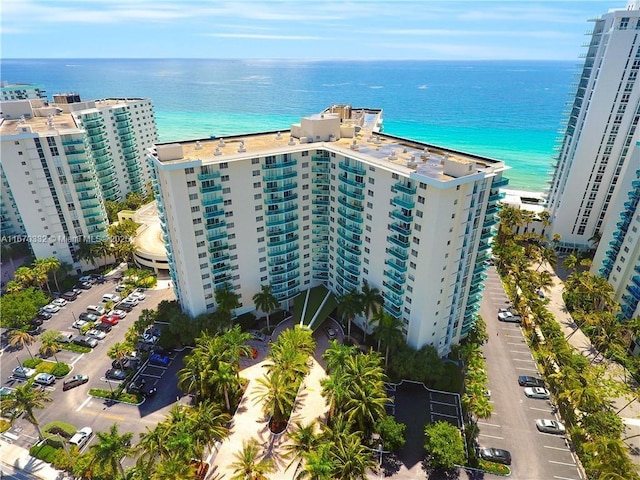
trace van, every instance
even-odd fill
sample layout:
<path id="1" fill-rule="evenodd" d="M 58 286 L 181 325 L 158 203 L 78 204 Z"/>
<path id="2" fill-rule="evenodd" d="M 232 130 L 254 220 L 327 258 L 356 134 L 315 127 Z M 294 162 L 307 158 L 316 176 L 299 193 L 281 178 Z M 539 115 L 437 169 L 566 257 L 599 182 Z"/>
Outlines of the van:
<path id="1" fill-rule="evenodd" d="M 75 335 L 71 332 L 63 331 L 64 332 L 60 332 L 60 334 L 56 340 L 60 343 L 71 343 Z"/>
<path id="2" fill-rule="evenodd" d="M 86 308 L 87 312 L 95 315 L 100 316 L 104 315 L 106 311 L 104 307 L 100 305 L 90 305 Z"/>

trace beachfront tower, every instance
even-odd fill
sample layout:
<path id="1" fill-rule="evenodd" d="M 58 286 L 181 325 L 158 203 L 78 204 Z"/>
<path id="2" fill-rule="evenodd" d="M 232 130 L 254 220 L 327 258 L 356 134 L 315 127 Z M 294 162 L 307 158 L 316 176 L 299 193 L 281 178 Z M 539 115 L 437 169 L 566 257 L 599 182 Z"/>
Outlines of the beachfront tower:
<path id="1" fill-rule="evenodd" d="M 241 297 L 237 314 L 256 310 L 251 297 L 268 284 L 284 308 L 291 308 L 295 297 L 320 284 L 337 296 L 362 287 L 364 281 L 382 291 L 385 311 L 402 322 L 402 331 L 408 343 L 416 348 L 432 344 L 443 356 L 469 332 L 478 312 L 501 195 L 498 189 L 506 185 L 504 162 L 375 132 L 381 114 L 380 110 L 352 109 L 350 116 L 330 111 L 304 118 L 288 131 L 258 133 L 247 135 L 157 145 L 150 155 L 154 165 L 154 182 L 173 286 L 184 311 L 192 316 L 216 310 L 215 289 L 229 287 Z"/>
<path id="2" fill-rule="evenodd" d="M 549 194 L 548 205 L 551 221 L 549 237 L 559 233 L 561 240 L 559 244 L 561 250 L 586 249 L 592 248 L 601 234 L 608 216 L 618 216 L 620 211 L 610 211 L 614 194 L 628 168 L 637 169 L 638 165 L 632 165 L 631 153 L 640 136 L 638 125 L 640 117 L 640 2 L 631 0 L 625 9 L 612 10 L 593 21 L 594 25 L 584 58 L 584 64 L 576 86 L 575 96 L 569 113 Z"/>

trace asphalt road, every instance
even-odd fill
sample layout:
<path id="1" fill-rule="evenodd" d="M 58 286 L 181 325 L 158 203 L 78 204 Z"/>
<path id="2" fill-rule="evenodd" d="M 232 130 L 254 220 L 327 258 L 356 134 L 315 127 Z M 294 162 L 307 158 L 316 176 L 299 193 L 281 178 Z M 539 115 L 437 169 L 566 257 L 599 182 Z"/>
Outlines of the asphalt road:
<path id="1" fill-rule="evenodd" d="M 507 297 L 494 267 L 490 267 L 480 313 L 486 322 L 489 340 L 483 347 L 483 352 L 486 358 L 489 386 L 494 412 L 490 418 L 479 422 L 480 432 L 478 439 L 480 444 L 485 447 L 504 448 L 512 453 L 511 478 L 515 480 L 578 480 L 582 478 L 564 436 L 537 432 L 535 420 L 539 418 L 560 420 L 551 410 L 549 402 L 545 400 L 527 398 L 516 380 L 519 375 L 540 376 L 519 324 L 499 322 L 497 318 L 498 308 L 508 306 Z"/>
<path id="2" fill-rule="evenodd" d="M 107 355 L 110 345 L 124 340 L 126 332 L 144 309 L 155 309 L 160 301 L 174 299 L 173 290 L 166 288 L 145 291 L 146 298 L 137 306 L 89 353 L 79 354 L 64 350 L 56 354 L 58 360 L 72 365 L 72 371 L 69 375 L 82 374 L 89 375 L 89 383 L 63 392 L 61 380 L 46 389 L 51 393 L 52 402 L 35 413 L 41 427 L 52 421 L 59 420 L 75 425 L 79 429 L 88 425 L 95 431 L 107 431 L 115 421 L 121 432 L 142 433 L 148 427 L 153 428 L 165 415 L 181 394 L 176 387 L 175 372 L 180 368 L 182 352 L 174 352 L 169 367 L 147 366 L 141 372 L 147 382 L 158 387 L 158 393 L 139 406 L 107 402 L 87 396 L 90 388 L 108 389 L 110 384 L 115 388 L 118 382 L 107 382 L 104 376 L 107 369 L 111 368 L 111 360 Z M 114 293 L 120 274 L 107 277 L 105 284 L 97 284 L 85 291 L 74 301 L 70 302 L 43 325 L 44 329 L 77 332 L 70 325 L 89 304 L 100 304 L 104 293 Z M 3 386 L 11 387 L 20 383 L 10 378 L 12 369 L 30 356 L 26 350 L 12 350 L 4 349 L 1 356 L 0 369 Z M 13 443 L 28 448 L 37 441 L 37 433 L 34 426 L 22 418 L 18 418 L 9 432 L 19 437 Z M 29 349 L 35 354 L 40 346 L 38 341 Z M 95 440 L 94 436 L 89 444 Z"/>

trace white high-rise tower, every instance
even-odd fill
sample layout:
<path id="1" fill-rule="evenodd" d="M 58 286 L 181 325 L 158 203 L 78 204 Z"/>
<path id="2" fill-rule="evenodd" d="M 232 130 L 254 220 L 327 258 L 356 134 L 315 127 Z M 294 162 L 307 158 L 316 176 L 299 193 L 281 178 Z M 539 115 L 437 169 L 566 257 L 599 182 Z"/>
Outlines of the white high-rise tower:
<path id="1" fill-rule="evenodd" d="M 576 86 L 576 90 L 549 195 L 548 207 L 552 224 L 548 235 L 560 234 L 560 247 L 566 249 L 584 249 L 592 247 L 595 240 L 599 238 L 608 215 L 620 212 L 608 212 L 617 186 L 628 168 L 638 169 L 638 165 L 632 165 L 631 153 L 640 136 L 637 129 L 640 112 L 640 87 L 637 80 L 640 69 L 640 0 L 629 1 L 626 9 L 612 10 L 596 19 L 586 54 L 582 73 Z"/>

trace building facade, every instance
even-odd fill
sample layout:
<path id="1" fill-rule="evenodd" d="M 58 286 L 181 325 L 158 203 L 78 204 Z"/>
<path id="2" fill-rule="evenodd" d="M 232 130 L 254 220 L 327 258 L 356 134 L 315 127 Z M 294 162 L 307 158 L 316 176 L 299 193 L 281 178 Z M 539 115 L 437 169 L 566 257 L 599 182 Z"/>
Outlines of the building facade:
<path id="1" fill-rule="evenodd" d="M 0 84 L 0 101 L 10 101 L 41 98 L 46 100 L 46 92 L 40 85 L 28 84 L 11 84 L 6 81 L 2 81 Z"/>
<path id="2" fill-rule="evenodd" d="M 640 2 L 633 0 L 625 9 L 613 10 L 594 20 L 594 27 L 584 56 L 585 60 L 568 117 L 548 199 L 551 227 L 548 231 L 549 239 L 555 234 L 561 235 L 560 247 L 567 250 L 591 248 L 603 229 L 616 188 L 628 168 L 637 168 L 630 165 L 631 153 L 640 136 L 637 128 L 640 117 L 640 86 L 637 81 L 640 63 Z"/>
<path id="3" fill-rule="evenodd" d="M 618 214 L 609 216 L 597 249 L 592 266 L 591 272 L 602 276 L 608 280 L 614 290 L 615 299 L 621 306 L 621 316 L 626 319 L 634 318 L 640 315 L 640 147 L 637 143 L 631 157 L 631 162 L 636 168 L 629 168 L 622 179 L 611 207 L 611 211 Z"/>
<path id="4" fill-rule="evenodd" d="M 49 103 L 43 98 L 2 102 L 2 116 L 0 126 L 2 189 L 2 216 L 4 240 L 28 241 L 36 258 L 54 256 L 78 269 L 84 266 L 78 257 L 78 243 L 81 239 L 90 242 L 106 238 L 108 223 L 104 204 L 104 200 L 123 200 L 129 192 L 147 194 L 151 184 L 150 167 L 146 160 L 146 150 L 157 141 L 157 133 L 151 101 L 144 99 L 112 99 L 82 102 L 78 94 L 54 94 L 55 102 Z"/>
<path id="5" fill-rule="evenodd" d="M 370 127 L 380 121 L 353 122 L 341 113 L 326 113 L 305 118 L 288 132 L 269 132 L 233 137 L 157 145 L 150 156 L 154 164 L 154 182 L 173 286 L 184 311 L 193 316 L 216 309 L 214 291 L 227 285 L 240 295 L 241 306 L 236 313 L 256 310 L 251 297 L 268 283 L 285 309 L 297 294 L 321 283 L 338 296 L 362 287 L 364 280 L 382 292 L 386 312 L 401 320 L 408 344 L 417 348 L 431 344 L 443 355 L 471 330 L 479 306 L 501 194 L 497 190 L 508 182 L 502 175 L 506 165 L 498 161 L 377 133 Z"/>

